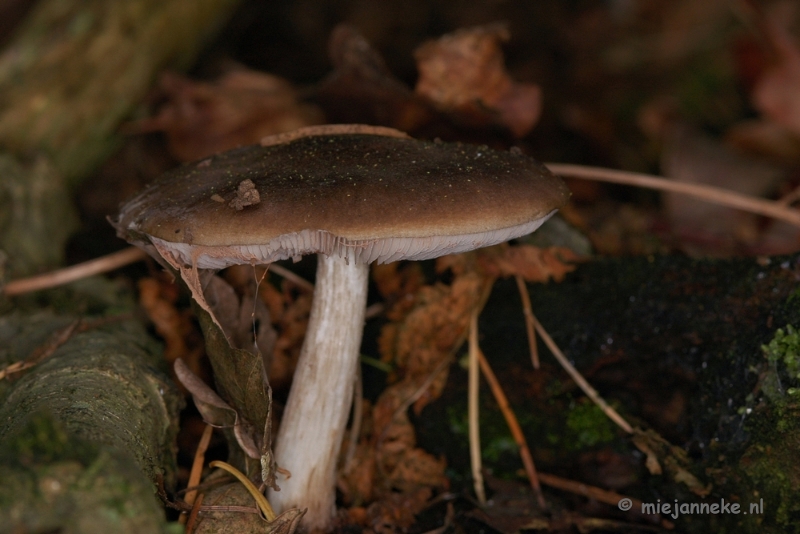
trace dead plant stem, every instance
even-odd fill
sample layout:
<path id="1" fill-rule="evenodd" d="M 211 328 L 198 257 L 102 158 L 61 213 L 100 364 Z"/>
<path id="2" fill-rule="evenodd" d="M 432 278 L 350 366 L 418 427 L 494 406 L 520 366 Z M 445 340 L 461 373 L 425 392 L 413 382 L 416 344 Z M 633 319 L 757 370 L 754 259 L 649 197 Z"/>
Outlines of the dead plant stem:
<path id="1" fill-rule="evenodd" d="M 506 396 L 490 365 L 479 347 L 477 351 L 481 369 L 503 414 L 508 426 L 517 445 L 526 472 L 540 508 L 546 511 L 547 505 L 542 492 L 534 461 L 522 430 Z"/>
<path id="2" fill-rule="evenodd" d="M 206 424 L 205 428 L 198 443 L 197 449 L 194 458 L 187 487 L 194 488 L 199 485 L 205 460 L 205 454 L 208 448 L 213 432 L 213 426 Z M 197 489 L 192 489 L 187 491 L 184 497 L 184 501 L 190 505 L 194 504 L 197 497 Z M 180 523 L 186 523 L 187 519 L 187 515 L 183 514 L 179 518 Z M 194 512 L 194 506 L 192 512 Z"/>
<path id="3" fill-rule="evenodd" d="M 469 446 L 474 489 L 479 503 L 485 506 L 486 498 L 482 469 L 480 438 L 479 407 L 479 358 L 478 335 L 478 318 L 480 310 L 476 308 L 471 312 L 468 340 L 469 367 L 468 372 L 468 412 Z"/>
<path id="4" fill-rule="evenodd" d="M 643 187 L 689 195 L 710 202 L 781 220 L 800 227 L 800 210 L 794 209 L 778 201 L 773 201 L 745 195 L 734 191 L 709 186 L 700 184 L 679 182 L 660 177 L 639 173 L 573 164 L 547 163 L 546 165 L 552 172 L 564 176 L 583 179 Z"/>
<path id="5" fill-rule="evenodd" d="M 627 433 L 633 433 L 633 429 L 629 423 L 615 410 L 609 405 L 568 360 L 546 331 L 534 316 L 533 318 L 536 329 L 540 336 L 551 352 L 562 366 L 586 395 L 613 421 Z"/>
<path id="6" fill-rule="evenodd" d="M 525 319 L 526 331 L 532 363 L 534 369 L 539 369 L 540 363 L 534 323 L 530 296 L 524 278 L 516 274 L 515 278 L 522 302 L 523 306 L 523 311 Z"/>

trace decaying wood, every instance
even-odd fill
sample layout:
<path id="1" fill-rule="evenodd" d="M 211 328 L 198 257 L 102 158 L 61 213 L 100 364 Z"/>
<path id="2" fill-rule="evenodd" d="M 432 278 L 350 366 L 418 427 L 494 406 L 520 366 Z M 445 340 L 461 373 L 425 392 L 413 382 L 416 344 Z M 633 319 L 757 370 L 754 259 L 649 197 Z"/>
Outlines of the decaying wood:
<path id="1" fill-rule="evenodd" d="M 177 419 L 182 400 L 170 380 L 159 371 L 159 350 L 135 320 L 104 322 L 95 329 L 72 329 L 69 337 L 61 342 L 49 357 L 32 368 L 14 375 L 16 381 L 0 383 L 0 504 L 0 524 L 12 531 L 155 532 L 165 520 L 163 509 L 153 491 L 153 481 L 162 478 L 168 487 L 174 484 Z M 0 318 L 0 348 L 0 365 L 22 360 L 51 342 L 52 333 L 74 324 L 75 319 L 42 312 L 32 315 L 14 314 Z"/>

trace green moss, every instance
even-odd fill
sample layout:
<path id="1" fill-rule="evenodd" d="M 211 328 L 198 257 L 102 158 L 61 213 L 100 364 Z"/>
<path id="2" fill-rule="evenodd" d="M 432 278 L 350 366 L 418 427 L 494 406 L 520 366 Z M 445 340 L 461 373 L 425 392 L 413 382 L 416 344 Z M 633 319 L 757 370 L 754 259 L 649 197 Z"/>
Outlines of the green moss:
<path id="1" fill-rule="evenodd" d="M 587 399 L 581 402 L 572 403 L 566 419 L 566 426 L 569 433 L 567 440 L 573 450 L 579 450 L 585 448 L 608 443 L 614 439 L 614 431 L 611 422 L 599 407 Z"/>
<path id="2" fill-rule="evenodd" d="M 785 368 L 790 380 L 792 384 L 796 384 L 800 383 L 800 333 L 793 326 L 788 324 L 785 331 L 779 327 L 770 343 L 762 347 L 771 365 L 778 365 L 782 364 Z"/>
<path id="3" fill-rule="evenodd" d="M 96 447 L 81 441 L 71 440 L 64 428 L 49 413 L 41 412 L 31 416 L 28 421 L 20 430 L 3 442 L 0 452 L 0 463 L 30 467 L 36 464 L 45 464 L 60 461 L 69 461 L 74 460 L 84 464 L 90 463 L 97 453 Z"/>

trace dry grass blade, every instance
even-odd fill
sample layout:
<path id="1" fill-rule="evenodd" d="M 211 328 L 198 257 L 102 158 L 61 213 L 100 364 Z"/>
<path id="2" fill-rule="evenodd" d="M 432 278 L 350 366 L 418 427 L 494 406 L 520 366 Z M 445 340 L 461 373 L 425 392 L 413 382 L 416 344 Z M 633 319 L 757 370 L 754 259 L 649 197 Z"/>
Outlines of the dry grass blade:
<path id="1" fill-rule="evenodd" d="M 79 280 L 84 278 L 114 270 L 145 259 L 147 255 L 144 251 L 135 247 L 130 247 L 120 251 L 68 267 L 40 275 L 12 281 L 5 285 L 0 291 L 8 296 L 14 296 L 26 293 L 55 287 Z"/>
<path id="2" fill-rule="evenodd" d="M 525 318 L 526 332 L 528 340 L 532 363 L 534 369 L 539 369 L 540 365 L 538 350 L 536 339 L 535 328 L 530 297 L 524 278 L 517 274 L 515 277 L 518 289 L 523 305 L 523 311 Z"/>
<path id="3" fill-rule="evenodd" d="M 704 185 L 678 182 L 646 174 L 573 164 L 546 163 L 546 165 L 552 172 L 564 176 L 620 184 L 637 186 L 689 195 L 710 202 L 781 220 L 792 224 L 800 227 L 800 211 L 787 206 L 783 203 L 749 196 L 732 191 Z"/>
<path id="4" fill-rule="evenodd" d="M 584 392 L 596 405 L 600 407 L 607 416 L 619 426 L 628 433 L 633 433 L 633 429 L 629 423 L 617 412 L 610 406 L 605 401 L 568 360 L 536 318 L 533 318 L 537 332 L 561 365 Z"/>
<path id="5" fill-rule="evenodd" d="M 197 517 L 202 506 L 203 498 L 204 500 L 204 494 L 200 494 L 193 506 L 188 516 L 188 521 L 186 521 L 186 534 L 193 534 L 195 525 Z M 181 515 L 181 519 L 187 516 Z"/>
<path id="6" fill-rule="evenodd" d="M 509 428 L 516 443 L 519 448 L 520 455 L 526 472 L 537 499 L 537 502 L 542 510 L 547 510 L 547 505 L 542 493 L 538 475 L 530 450 L 521 428 L 504 392 L 491 367 L 480 349 L 477 349 L 481 369 L 503 414 Z"/>
<path id="7" fill-rule="evenodd" d="M 244 486 L 254 499 L 259 509 L 266 519 L 271 522 L 275 520 L 276 515 L 270 504 L 266 498 L 253 484 L 247 477 L 237 469 L 226 462 L 218 461 L 213 461 L 208 465 L 213 468 L 219 468 L 224 470 L 232 475 Z"/>
<path id="8" fill-rule="evenodd" d="M 213 432 L 213 427 L 207 424 L 199 441 L 193 462 L 188 483 L 188 488 L 193 488 L 199 485 L 202 473 L 206 452 Z M 194 504 L 197 497 L 197 489 L 188 490 L 183 500 L 190 505 Z M 185 523 L 187 516 L 182 514 L 179 519 L 180 523 Z M 192 512 L 193 514 L 196 507 L 193 507 Z M 187 525 L 187 531 L 190 529 Z"/>
<path id="9" fill-rule="evenodd" d="M 482 466 L 480 440 L 479 405 L 479 353 L 477 329 L 480 310 L 477 308 L 471 313 L 468 342 L 469 350 L 468 393 L 468 417 L 470 457 L 474 488 L 478 501 L 483 506 L 486 502 L 486 497 L 482 472 Z"/>
<path id="10" fill-rule="evenodd" d="M 606 490 L 579 482 L 562 478 L 554 475 L 544 473 L 540 473 L 539 477 L 542 483 L 558 489 L 587 497 L 617 507 L 621 499 L 628 498 L 632 504 L 632 510 L 642 510 L 642 502 L 637 499 L 626 497 L 615 492 Z"/>

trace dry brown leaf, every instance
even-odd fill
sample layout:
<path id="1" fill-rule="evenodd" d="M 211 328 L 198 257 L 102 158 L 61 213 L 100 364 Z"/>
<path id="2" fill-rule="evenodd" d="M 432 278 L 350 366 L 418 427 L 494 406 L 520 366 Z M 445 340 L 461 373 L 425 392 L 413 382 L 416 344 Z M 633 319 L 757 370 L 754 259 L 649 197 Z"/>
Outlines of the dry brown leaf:
<path id="1" fill-rule="evenodd" d="M 456 277 L 450 287 L 442 284 L 422 287 L 415 297 L 413 308 L 401 322 L 387 325 L 382 332 L 379 341 L 382 360 L 395 362 L 402 370 L 403 379 L 412 383 L 421 384 L 445 358 L 449 357 L 456 343 L 463 338 L 468 324 L 470 311 L 478 304 L 484 282 L 483 277 L 473 271 Z M 417 411 L 440 394 L 446 380 L 447 373 L 440 373 L 432 382 L 426 393 L 422 395 L 415 405 Z"/>
<path id="2" fill-rule="evenodd" d="M 162 74 L 159 87 L 167 100 L 155 116 L 132 124 L 127 130 L 138 133 L 162 131 L 167 135 L 169 149 L 173 156 L 182 161 L 192 161 L 238 146 L 256 143 L 263 137 L 325 122 L 322 114 L 316 107 L 299 101 L 296 92 L 289 82 L 276 76 L 244 69 L 238 69 L 227 73 L 218 80 L 210 83 L 194 81 L 173 73 Z"/>
<path id="3" fill-rule="evenodd" d="M 365 532 L 373 532 L 377 534 L 392 534 L 405 531 L 415 523 L 415 515 L 425 509 L 432 494 L 431 489 L 423 488 L 412 493 L 390 494 L 386 498 L 371 505 L 367 508 L 366 528 Z"/>
<path id="4" fill-rule="evenodd" d="M 498 277 L 522 276 L 527 282 L 539 282 L 543 283 L 553 280 L 560 283 L 566 274 L 574 270 L 580 258 L 568 248 L 558 247 L 539 248 L 531 245 L 516 245 L 518 246 L 495 247 L 479 251 L 478 260 L 483 270 L 490 275 Z"/>
<path id="5" fill-rule="evenodd" d="M 177 298 L 177 285 L 164 286 L 154 278 L 143 278 L 138 281 L 139 297 L 139 303 L 146 313 L 149 319 L 153 324 L 157 333 L 163 338 L 165 345 L 164 354 L 165 358 L 170 364 L 178 358 L 183 357 L 187 351 L 184 339 L 185 329 L 183 319 L 175 306 Z"/>
<path id="6" fill-rule="evenodd" d="M 202 353 L 202 343 L 191 321 L 191 316 L 188 311 L 180 312 L 176 307 L 176 303 L 179 297 L 179 290 L 177 285 L 172 283 L 166 283 L 156 278 L 143 278 L 138 283 L 140 305 L 144 310 L 159 336 L 165 341 L 164 356 L 170 367 L 177 358 L 182 358 L 194 373 L 202 375 L 198 361 Z"/>
<path id="7" fill-rule="evenodd" d="M 339 473 L 337 481 L 337 489 L 341 492 L 343 501 L 348 504 L 360 504 L 372 502 L 374 493 L 376 472 L 376 457 L 374 444 L 363 440 L 357 447 L 352 466 L 348 471 Z"/>
<path id="8" fill-rule="evenodd" d="M 415 91 L 419 95 L 429 100 L 437 109 L 456 115 L 460 122 L 465 122 L 472 126 L 503 125 L 516 137 L 524 137 L 538 121 L 541 111 L 541 91 L 538 85 L 514 82 L 506 71 L 501 44 L 510 38 L 507 27 L 498 23 L 455 31 L 434 41 L 426 42 L 415 51 L 419 76 Z"/>
<path id="9" fill-rule="evenodd" d="M 213 312 L 230 344 L 234 348 L 245 350 L 253 354 L 261 354 L 267 363 L 272 355 L 276 337 L 276 333 L 272 326 L 268 310 L 261 300 L 255 297 L 255 280 L 251 278 L 248 284 L 240 288 L 242 293 L 238 294 L 231 285 L 218 276 L 213 276 L 204 287 L 204 298 Z M 249 265 L 244 268 L 253 269 Z"/>
<path id="10" fill-rule="evenodd" d="M 307 327 L 312 301 L 312 295 L 308 293 L 301 293 L 293 297 L 287 289 L 283 293 L 284 302 L 282 312 L 277 317 L 276 327 L 278 334 L 268 372 L 272 387 L 276 389 L 288 387 L 297 362 Z"/>
<path id="11" fill-rule="evenodd" d="M 329 43 L 329 54 L 335 69 L 320 85 L 316 97 L 325 110 L 328 120 L 333 123 L 358 123 L 384 125 L 406 132 L 413 131 L 429 121 L 434 111 L 412 93 L 408 87 L 391 73 L 382 58 L 356 29 L 347 25 L 339 25 L 333 30 Z"/>
<path id="12" fill-rule="evenodd" d="M 425 278 L 419 262 L 392 262 L 387 264 L 373 265 L 372 270 L 372 278 L 382 298 L 388 302 L 396 303 L 403 299 L 407 301 L 413 300 L 408 296 L 413 296 L 425 283 Z"/>
<path id="13" fill-rule="evenodd" d="M 403 493 L 410 493 L 423 488 L 441 488 L 446 487 L 447 483 L 445 476 L 446 461 L 442 458 L 437 458 L 419 448 L 414 448 L 409 450 L 401 458 L 388 477 L 388 483 L 394 490 L 398 490 Z"/>

